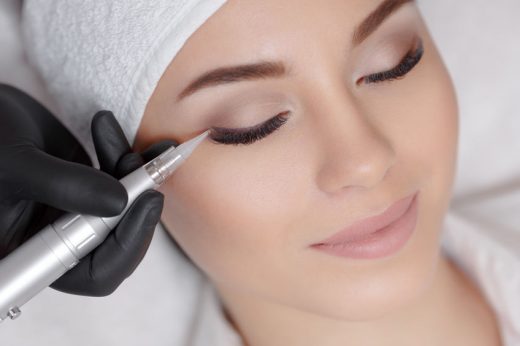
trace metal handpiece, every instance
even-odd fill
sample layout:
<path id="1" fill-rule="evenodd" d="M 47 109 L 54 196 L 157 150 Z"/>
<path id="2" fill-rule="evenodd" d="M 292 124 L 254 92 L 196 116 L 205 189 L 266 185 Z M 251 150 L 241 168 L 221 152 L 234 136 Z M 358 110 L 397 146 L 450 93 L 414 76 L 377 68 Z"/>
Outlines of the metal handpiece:
<path id="1" fill-rule="evenodd" d="M 197 145 L 205 139 L 210 130 L 176 147 L 170 148 L 151 161 L 119 180 L 128 192 L 128 202 L 125 208 L 119 215 L 112 217 L 101 217 L 71 213 L 65 214 L 30 238 L 6 257 L 0 261 L 0 322 L 9 317 L 13 320 L 20 315 L 20 307 L 72 268 L 86 255 L 104 241 L 110 232 L 115 227 L 138 196 L 146 190 L 158 188 L 186 159 L 193 151 Z"/>

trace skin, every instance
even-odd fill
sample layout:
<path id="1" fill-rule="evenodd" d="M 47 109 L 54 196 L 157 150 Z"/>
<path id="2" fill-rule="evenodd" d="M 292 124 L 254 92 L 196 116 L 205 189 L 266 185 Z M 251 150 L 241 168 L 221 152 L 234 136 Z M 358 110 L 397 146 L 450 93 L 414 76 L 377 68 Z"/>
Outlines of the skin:
<path id="1" fill-rule="evenodd" d="M 236 128 L 256 125 L 283 111 L 291 110 L 287 123 L 272 134 L 251 145 L 232 146 L 205 140 L 160 190 L 166 197 L 161 221 L 182 248 L 216 286 L 228 319 L 248 345 L 437 345 L 456 340 L 473 345 L 498 345 L 497 325 L 490 308 L 475 285 L 439 250 L 443 218 L 449 205 L 457 155 L 458 119 L 456 99 L 451 80 L 414 3 L 403 6 L 357 48 L 350 43 L 354 27 L 380 4 L 380 0 L 329 0 L 326 7 L 313 0 L 290 0 L 236 1 L 230 0 L 190 37 L 163 75 L 148 104 L 133 147 L 139 151 L 161 139 L 173 139 L 181 143 L 213 126 Z M 359 260 L 335 257 L 308 247 L 358 220 L 377 213 L 419 189 L 417 228 L 406 246 L 389 258 Z M 291 66 L 291 77 L 248 81 L 207 88 L 177 102 L 176 97 L 196 76 L 218 67 L 250 63 L 260 60 L 281 60 Z M 377 84 L 356 84 L 360 77 L 394 67 L 411 47 L 410 38 L 418 35 L 423 39 L 424 57 L 405 78 Z"/>

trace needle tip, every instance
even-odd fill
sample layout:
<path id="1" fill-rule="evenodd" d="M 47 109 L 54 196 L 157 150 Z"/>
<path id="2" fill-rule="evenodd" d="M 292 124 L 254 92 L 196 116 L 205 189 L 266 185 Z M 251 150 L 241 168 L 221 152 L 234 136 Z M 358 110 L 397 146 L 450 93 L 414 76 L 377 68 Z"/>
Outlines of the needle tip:
<path id="1" fill-rule="evenodd" d="M 210 130 L 208 129 L 203 133 L 183 143 L 176 148 L 181 151 L 181 155 L 187 158 L 193 151 L 209 134 Z"/>

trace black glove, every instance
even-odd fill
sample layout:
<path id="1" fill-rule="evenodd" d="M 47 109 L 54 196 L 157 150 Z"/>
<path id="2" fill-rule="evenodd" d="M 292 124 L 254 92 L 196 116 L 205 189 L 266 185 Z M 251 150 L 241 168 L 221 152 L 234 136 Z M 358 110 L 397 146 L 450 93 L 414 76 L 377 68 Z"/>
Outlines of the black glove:
<path id="1" fill-rule="evenodd" d="M 126 205 L 128 196 L 125 189 L 117 180 L 158 155 L 172 145 L 178 145 L 173 141 L 162 141 L 151 146 L 141 154 L 133 153 L 119 125 L 111 112 L 103 111 L 97 113 L 92 122 L 93 139 L 102 171 L 93 168 L 88 155 L 66 128 L 42 105 L 28 95 L 11 86 L 0 84 L 0 260 L 45 226 L 54 221 L 66 211 L 107 217 L 119 214 Z M 155 190 L 148 190 L 137 198 L 116 227 L 102 243 L 75 266 L 49 286 L 55 289 L 67 293 L 91 296 L 105 296 L 111 294 L 136 268 L 146 253 L 162 211 L 163 195 Z"/>

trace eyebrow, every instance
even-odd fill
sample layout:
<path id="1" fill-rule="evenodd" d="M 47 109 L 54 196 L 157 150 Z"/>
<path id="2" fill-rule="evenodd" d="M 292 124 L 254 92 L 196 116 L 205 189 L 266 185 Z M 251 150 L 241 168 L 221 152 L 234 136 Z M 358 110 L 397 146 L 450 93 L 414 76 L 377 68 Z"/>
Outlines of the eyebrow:
<path id="1" fill-rule="evenodd" d="M 177 102 L 201 89 L 214 86 L 242 81 L 248 81 L 261 79 L 287 77 L 290 73 L 290 69 L 281 61 L 262 61 L 257 63 L 218 68 L 205 73 L 190 83 L 177 97 Z M 367 38 L 393 13 L 406 3 L 415 2 L 415 0 L 384 0 L 375 10 L 370 13 L 354 31 L 352 38 L 352 45 L 356 46 L 360 44 Z"/>
<path id="2" fill-rule="evenodd" d="M 358 45 L 362 42 L 369 36 L 392 14 L 405 4 L 412 2 L 415 2 L 415 0 L 385 0 L 358 26 L 354 32 L 352 39 L 353 45 Z"/>

